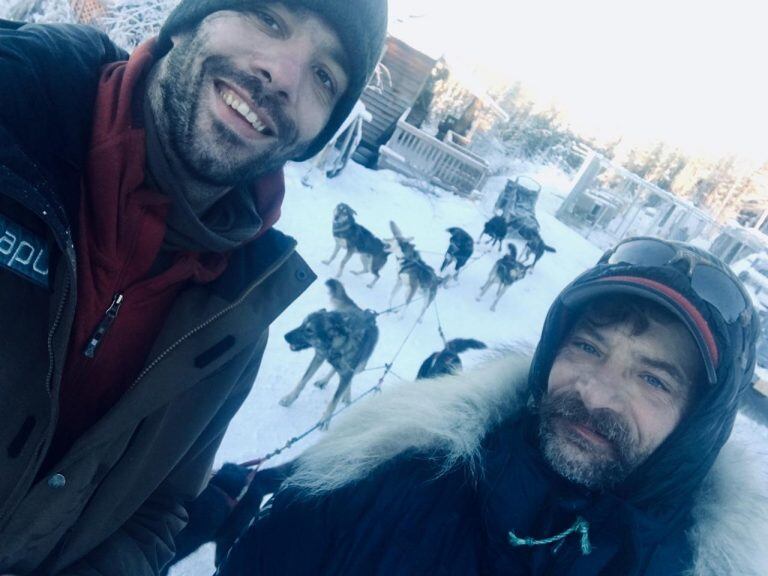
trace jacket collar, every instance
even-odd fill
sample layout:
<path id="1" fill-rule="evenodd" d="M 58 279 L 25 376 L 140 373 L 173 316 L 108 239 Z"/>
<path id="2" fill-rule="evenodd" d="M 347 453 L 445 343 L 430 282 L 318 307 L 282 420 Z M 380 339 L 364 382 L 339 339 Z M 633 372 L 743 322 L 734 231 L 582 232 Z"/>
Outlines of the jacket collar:
<path id="1" fill-rule="evenodd" d="M 363 478 L 381 464 L 411 450 L 429 454 L 447 471 L 457 465 L 466 465 L 476 476 L 481 472 L 480 447 L 487 433 L 520 411 L 525 406 L 529 359 L 510 354 L 471 372 L 418 382 L 381 395 L 350 411 L 336 423 L 324 438 L 299 457 L 297 471 L 285 484 L 308 496 L 322 494 Z M 758 426 L 740 415 L 729 440 L 725 445 L 696 497 L 693 511 L 694 525 L 689 535 L 694 551 L 694 563 L 690 576 L 714 576 L 722 574 L 759 575 L 768 574 L 768 549 L 763 545 L 768 538 L 768 462 L 754 437 L 762 432 Z"/>

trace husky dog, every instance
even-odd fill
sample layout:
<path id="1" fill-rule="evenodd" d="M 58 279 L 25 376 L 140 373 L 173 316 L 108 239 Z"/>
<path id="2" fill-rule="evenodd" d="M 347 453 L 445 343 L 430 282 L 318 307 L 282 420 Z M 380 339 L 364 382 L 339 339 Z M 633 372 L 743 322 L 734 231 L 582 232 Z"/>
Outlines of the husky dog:
<path id="1" fill-rule="evenodd" d="M 342 276 L 344 268 L 351 257 L 356 253 L 360 255 L 363 266 L 363 270 L 351 272 L 357 275 L 365 273 L 373 273 L 374 279 L 367 285 L 370 289 L 380 278 L 380 271 L 386 263 L 391 250 L 389 245 L 375 236 L 367 229 L 355 221 L 356 212 L 345 203 L 339 203 L 334 210 L 333 227 L 333 234 L 335 241 L 335 246 L 332 256 L 327 260 L 322 262 L 329 266 L 343 247 L 347 250 L 342 260 L 336 277 Z"/>
<path id="2" fill-rule="evenodd" d="M 502 242 L 507 234 L 507 220 L 502 216 L 494 216 L 484 224 L 483 231 L 478 239 L 478 243 L 482 240 L 483 236 L 487 235 L 491 238 L 486 243 L 490 242 L 492 249 L 498 242 L 499 250 L 501 250 Z"/>
<path id="3" fill-rule="evenodd" d="M 449 245 L 443 262 L 440 268 L 441 274 L 450 264 L 454 264 L 454 273 L 453 277 L 456 281 L 460 270 L 466 263 L 472 255 L 474 248 L 474 242 L 470 234 L 463 229 L 458 227 L 452 227 L 447 229 L 451 236 Z"/>
<path id="4" fill-rule="evenodd" d="M 410 238 L 405 238 L 395 223 L 390 220 L 390 224 L 395 240 L 396 256 L 399 262 L 398 278 L 390 297 L 390 308 L 396 294 L 404 283 L 408 283 L 408 291 L 405 303 L 405 308 L 409 305 L 417 290 L 423 294 L 425 302 L 420 315 L 421 317 L 434 300 L 438 287 L 446 280 L 440 278 L 431 266 L 425 263 L 416 249 Z"/>
<path id="5" fill-rule="evenodd" d="M 490 308 L 494 312 L 499 300 L 508 287 L 524 277 L 528 268 L 521 263 L 517 261 L 517 249 L 513 243 L 509 243 L 508 247 L 509 253 L 501 258 L 496 262 L 491 270 L 487 280 L 476 300 L 479 301 L 494 282 L 499 284 L 495 299 Z"/>
<path id="6" fill-rule="evenodd" d="M 308 368 L 295 389 L 279 401 L 282 406 L 290 406 L 300 394 L 307 383 L 326 359 L 334 370 L 315 384 L 322 389 L 328 382 L 334 373 L 339 373 L 339 385 L 320 422 L 321 428 L 326 429 L 338 403 L 342 398 L 349 404 L 351 397 L 351 382 L 354 375 L 363 370 L 376 345 L 379 333 L 374 312 L 360 309 L 346 294 L 340 282 L 334 280 L 327 283 L 335 310 L 329 311 L 322 309 L 308 315 L 299 327 L 287 333 L 284 337 L 293 352 L 313 347 L 315 354 Z"/>
<path id="7" fill-rule="evenodd" d="M 523 237 L 526 241 L 525 248 L 521 262 L 526 263 L 531 255 L 533 255 L 533 262 L 527 266 L 528 271 L 533 269 L 533 268 L 543 255 L 546 252 L 556 253 L 556 249 L 546 244 L 537 230 L 530 231 L 527 231 Z"/>
<path id="8" fill-rule="evenodd" d="M 341 282 L 335 279 L 329 279 L 325 281 L 331 303 L 334 310 L 343 312 L 347 311 L 356 312 L 363 312 L 347 294 Z M 335 368 L 332 366 L 325 376 L 313 383 L 317 388 L 324 389 L 325 387 L 336 372 Z M 349 402 L 349 393 L 345 398 L 345 402 Z"/>
<path id="9" fill-rule="evenodd" d="M 470 349 L 485 349 L 486 345 L 482 342 L 474 339 L 452 339 L 446 343 L 443 350 L 432 354 L 423 362 L 415 379 L 424 379 L 433 378 L 444 375 L 449 375 L 461 371 L 462 366 L 459 354 Z"/>

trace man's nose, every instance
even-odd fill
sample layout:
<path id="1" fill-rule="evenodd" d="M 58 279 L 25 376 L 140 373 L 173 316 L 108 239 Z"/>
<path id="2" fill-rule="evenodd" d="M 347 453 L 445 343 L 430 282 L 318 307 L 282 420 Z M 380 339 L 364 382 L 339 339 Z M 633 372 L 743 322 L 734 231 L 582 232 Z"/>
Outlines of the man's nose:
<path id="1" fill-rule="evenodd" d="M 253 61 L 251 66 L 254 74 L 262 81 L 266 92 L 275 95 L 284 103 L 293 103 L 298 91 L 302 67 L 299 56 L 288 51 L 280 53 L 276 52 L 267 57 Z"/>
<path id="2" fill-rule="evenodd" d="M 581 376 L 577 382 L 577 388 L 584 404 L 588 409 L 608 408 L 619 410 L 622 403 L 622 396 L 624 392 L 624 388 L 621 384 L 622 370 L 613 370 L 609 367 L 602 367 Z"/>

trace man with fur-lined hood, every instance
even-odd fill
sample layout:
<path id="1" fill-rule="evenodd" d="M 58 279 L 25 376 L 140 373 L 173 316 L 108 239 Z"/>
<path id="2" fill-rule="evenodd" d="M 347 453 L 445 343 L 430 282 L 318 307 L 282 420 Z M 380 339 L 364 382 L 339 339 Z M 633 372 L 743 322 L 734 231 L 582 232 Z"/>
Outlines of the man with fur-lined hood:
<path id="1" fill-rule="evenodd" d="M 561 293 L 549 311 L 533 360 L 511 354 L 469 373 L 404 386 L 350 412 L 324 439 L 297 458 L 292 473 L 229 553 L 219 572 L 221 576 L 253 574 L 414 575 L 434 574 L 714 576 L 768 574 L 768 499 L 764 459 L 750 444 L 750 422 L 736 414 L 740 398 L 751 383 L 758 323 L 749 297 L 731 271 L 712 255 L 690 245 L 638 237 L 619 244 Z"/>

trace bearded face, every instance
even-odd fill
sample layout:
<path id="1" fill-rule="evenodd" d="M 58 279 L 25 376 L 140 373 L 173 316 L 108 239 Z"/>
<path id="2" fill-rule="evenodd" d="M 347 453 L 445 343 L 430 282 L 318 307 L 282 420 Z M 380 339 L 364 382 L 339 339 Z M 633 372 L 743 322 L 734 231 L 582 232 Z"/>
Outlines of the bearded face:
<path id="1" fill-rule="evenodd" d="M 646 320 L 640 333 L 631 320 L 604 324 L 585 317 L 578 321 L 559 349 L 550 372 L 547 392 L 540 402 L 540 443 L 543 454 L 553 469 L 568 480 L 592 489 L 608 489 L 620 483 L 653 453 L 678 425 L 689 403 L 694 382 L 699 378 L 701 361 L 695 342 L 684 326 L 677 319 Z"/>
<path id="2" fill-rule="evenodd" d="M 160 139 L 170 156 L 197 180 L 214 185 L 231 186 L 275 169 L 303 153 L 325 126 L 339 98 L 346 89 L 347 77 L 338 56 L 343 53 L 337 34 L 312 13 L 300 13 L 278 4 L 267 4 L 247 13 L 228 11 L 215 12 L 204 19 L 196 29 L 174 36 L 174 46 L 158 64 L 149 86 L 150 103 Z"/>
<path id="3" fill-rule="evenodd" d="M 629 423 L 619 414 L 609 409 L 588 410 L 577 393 L 573 391 L 565 391 L 556 395 L 547 395 L 539 405 L 540 425 L 540 443 L 545 458 L 556 472 L 572 482 L 593 489 L 607 489 L 619 484 L 650 455 L 640 448 Z"/>

